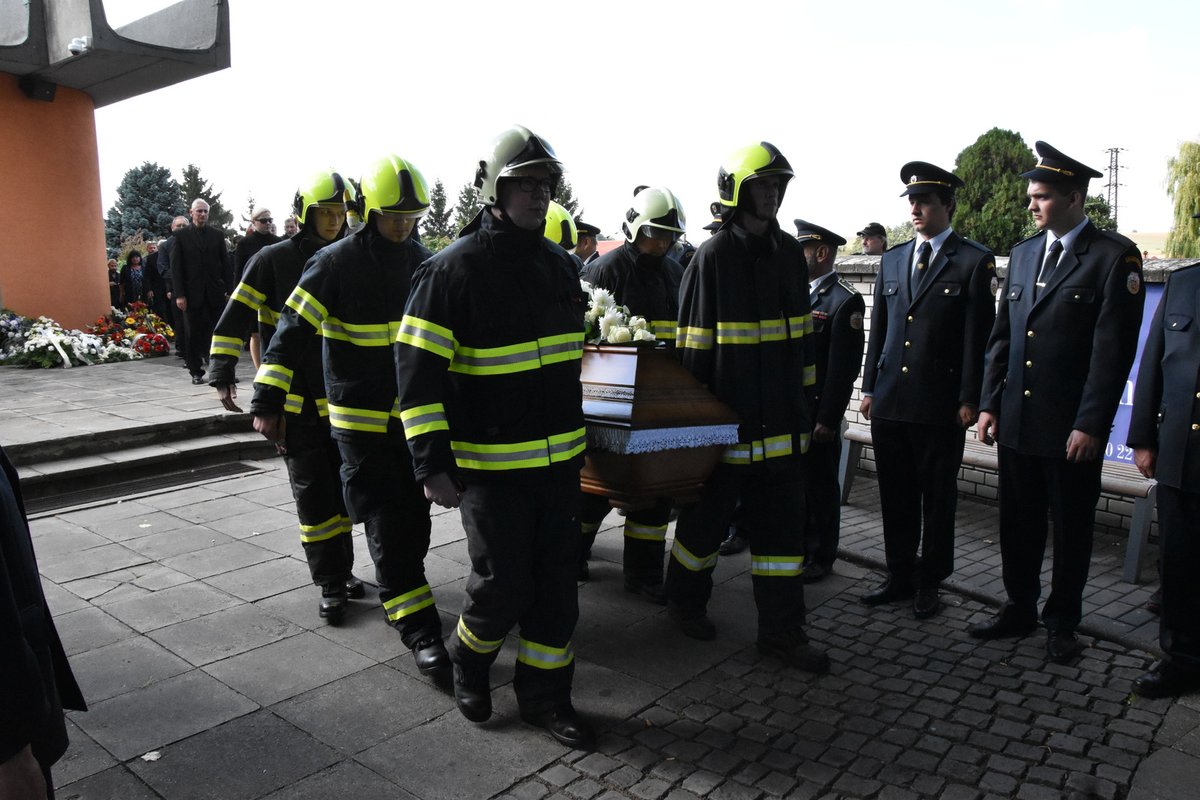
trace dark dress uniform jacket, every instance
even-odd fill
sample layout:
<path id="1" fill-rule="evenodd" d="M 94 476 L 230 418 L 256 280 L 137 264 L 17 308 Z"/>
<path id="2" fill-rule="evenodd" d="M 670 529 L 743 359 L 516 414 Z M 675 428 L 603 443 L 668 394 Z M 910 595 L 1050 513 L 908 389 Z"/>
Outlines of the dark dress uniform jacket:
<path id="1" fill-rule="evenodd" d="M 999 417 L 999 444 L 1027 455 L 1062 459 L 1072 429 L 1107 439 L 1136 352 L 1144 299 L 1141 283 L 1142 260 L 1136 245 L 1119 234 L 1101 231 L 1089 222 L 1081 231 L 1069 252 L 1063 252 L 1056 269 L 1035 301 L 1033 292 L 1046 249 L 1044 231 L 1016 245 L 1011 251 L 1006 284 L 989 346 L 980 408 Z"/>
<path id="2" fill-rule="evenodd" d="M 834 272 L 833 277 L 824 281 L 812 301 L 812 311 L 815 349 L 817 389 L 815 422 L 836 430 L 840 424 L 851 397 L 854 383 L 860 372 L 863 358 L 865 301 L 860 293 Z"/>
<path id="3" fill-rule="evenodd" d="M 644 317 L 658 340 L 674 346 L 679 308 L 679 291 L 684 268 L 669 255 L 660 259 L 639 253 L 632 243 L 627 242 L 620 247 L 587 264 L 581 274 L 582 278 L 595 286 L 607 289 L 612 292 L 617 303 L 628 307 L 632 314 Z"/>
<path id="4" fill-rule="evenodd" d="M 1128 438 L 1129 446 L 1157 448 L 1156 478 L 1161 484 L 1192 493 L 1200 493 L 1200 320 L 1196 317 L 1200 304 L 1200 263 L 1177 271 L 1170 276 L 1147 337 L 1137 384 Z"/>
<path id="5" fill-rule="evenodd" d="M 224 297 L 233 287 L 233 266 L 224 235 L 217 228 L 207 225 L 202 228 L 190 225 L 174 234 L 175 243 L 170 251 L 170 265 L 175 298 L 185 297 L 190 305 L 224 303 Z"/>
<path id="6" fill-rule="evenodd" d="M 0 763 L 7 761 L 29 744 L 36 759 L 46 768 L 66 752 L 67 738 L 62 707 L 84 710 L 86 706 L 65 655 L 43 594 L 16 472 L 4 451 L 0 448 L 0 465 L 8 486 L 0 485 L 0 576 L 0 722 Z"/>
<path id="7" fill-rule="evenodd" d="M 979 406 L 984 351 L 994 319 L 994 300 L 991 289 L 996 266 L 993 254 L 981 245 L 951 232 L 928 268 L 930 273 L 910 290 L 910 272 L 916 239 L 896 246 L 884 252 L 875 288 L 870 337 L 862 386 L 864 394 L 873 394 L 871 417 L 904 422 L 942 425 L 957 424 L 957 410 L 963 404 Z"/>

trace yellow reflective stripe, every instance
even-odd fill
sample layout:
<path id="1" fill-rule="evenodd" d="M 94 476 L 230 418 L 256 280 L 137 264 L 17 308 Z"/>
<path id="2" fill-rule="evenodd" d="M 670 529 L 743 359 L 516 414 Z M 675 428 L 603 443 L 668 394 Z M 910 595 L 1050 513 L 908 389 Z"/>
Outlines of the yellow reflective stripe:
<path id="1" fill-rule="evenodd" d="M 537 643 L 523 638 L 519 638 L 517 660 L 521 663 L 540 669 L 546 670 L 562 668 L 568 666 L 573 662 L 574 655 L 570 642 L 566 647 L 557 648 Z"/>
<path id="2" fill-rule="evenodd" d="M 403 424 L 406 438 L 411 439 L 423 434 L 438 430 L 448 430 L 449 426 L 445 416 L 444 404 L 438 403 L 409 408 L 400 413 L 399 417 Z"/>
<path id="3" fill-rule="evenodd" d="M 581 359 L 585 337 L 583 331 L 569 333 L 546 337 L 540 337 L 537 342 L 542 365 L 546 365 Z"/>
<path id="4" fill-rule="evenodd" d="M 762 461 L 766 459 L 791 455 L 793 451 L 793 437 L 787 434 L 769 437 L 765 440 L 755 440 L 749 443 L 741 443 L 727 447 L 721 458 L 721 462 L 731 464 L 748 464 Z M 801 441 L 807 441 L 807 435 L 803 435 Z"/>
<path id="5" fill-rule="evenodd" d="M 420 348 L 450 360 L 455 356 L 456 343 L 451 330 L 431 322 L 406 314 L 401 320 L 396 338 L 397 342 Z"/>
<path id="6" fill-rule="evenodd" d="M 333 427 L 345 430 L 353 430 L 376 433 L 386 433 L 391 415 L 390 411 L 382 411 L 343 406 L 327 403 L 330 422 Z"/>
<path id="7" fill-rule="evenodd" d="M 301 542 L 309 543 L 327 540 L 344 533 L 350 532 L 352 527 L 349 518 L 343 515 L 335 515 L 326 521 L 313 525 L 300 524 Z"/>
<path id="8" fill-rule="evenodd" d="M 284 407 L 284 412 L 295 414 L 300 414 L 303 409 L 304 398 L 300 395 L 289 393 L 285 396 Z"/>
<path id="9" fill-rule="evenodd" d="M 794 317 L 789 317 L 787 321 L 787 325 L 790 338 L 797 339 L 814 332 L 813 323 L 811 314 Z"/>
<path id="10" fill-rule="evenodd" d="M 760 336 L 761 341 L 785 341 L 788 337 L 788 332 L 783 319 L 762 320 L 759 322 Z"/>
<path id="11" fill-rule="evenodd" d="M 237 337 L 230 337 L 213 334 L 210 350 L 210 356 L 224 355 L 239 359 L 243 344 L 243 340 Z"/>
<path id="12" fill-rule="evenodd" d="M 434 599 L 430 585 L 427 584 L 411 591 L 397 596 L 383 602 L 383 607 L 389 621 L 396 621 L 434 604 Z"/>
<path id="13" fill-rule="evenodd" d="M 322 329 L 322 324 L 328 315 L 326 308 L 312 295 L 300 286 L 296 286 L 292 293 L 287 299 L 286 304 L 312 325 L 318 331 Z"/>
<path id="14" fill-rule="evenodd" d="M 673 320 L 655 320 L 650 322 L 650 330 L 658 339 L 675 341 L 677 332 L 677 323 Z"/>
<path id="15" fill-rule="evenodd" d="M 586 428 L 582 427 L 572 432 L 552 435 L 548 439 L 549 445 L 550 461 L 554 463 L 569 460 L 582 453 L 586 446 Z"/>
<path id="16" fill-rule="evenodd" d="M 329 417 L 328 402 L 326 398 L 315 398 L 318 414 L 321 417 Z"/>
<path id="17" fill-rule="evenodd" d="M 486 654 L 494 652 L 500 648 L 503 643 L 503 638 L 496 640 L 483 640 L 470 631 L 462 617 L 460 616 L 456 629 L 456 634 L 462 643 L 469 648 L 474 651 L 481 654 Z"/>
<path id="18" fill-rule="evenodd" d="M 763 454 L 767 459 L 775 457 L 787 456 L 793 454 L 793 437 L 789 434 L 785 434 L 766 438 L 762 443 Z"/>
<path id="19" fill-rule="evenodd" d="M 665 541 L 668 525 L 657 526 L 641 524 L 626 519 L 623 532 L 625 537 L 635 539 L 649 541 Z"/>
<path id="20" fill-rule="evenodd" d="M 492 348 L 473 348 L 460 345 L 454 354 L 448 371 L 465 374 L 482 375 L 508 374 L 535 369 L 540 366 L 538 342 L 532 341 Z"/>
<path id="21" fill-rule="evenodd" d="M 718 555 L 717 551 L 703 557 L 699 557 L 693 554 L 676 538 L 673 543 L 672 550 L 672 557 L 685 568 L 694 572 L 713 569 L 717 562 Z"/>
<path id="22" fill-rule="evenodd" d="M 329 338 L 347 342 L 359 346 L 390 346 L 394 340 L 394 335 L 388 323 L 366 324 L 357 324 L 344 322 L 334 317 L 329 317 L 322 323 L 321 330 L 322 336 Z"/>
<path id="23" fill-rule="evenodd" d="M 788 556 L 772 556 L 758 555 L 751 552 L 751 575 L 770 577 L 791 577 L 800 575 L 803 571 L 804 559 L 802 555 Z"/>
<path id="24" fill-rule="evenodd" d="M 749 322 L 717 322 L 717 344 L 758 344 L 764 342 L 783 341 L 789 338 L 798 338 L 812 331 L 811 315 L 792 317 L 785 320 L 781 318 Z"/>
<path id="25" fill-rule="evenodd" d="M 816 384 L 816 370 L 815 365 L 805 365 L 803 373 L 803 385 L 808 386 L 812 386 Z"/>
<path id="26" fill-rule="evenodd" d="M 759 326 L 757 322 L 718 322 L 716 330 L 716 340 L 718 344 L 757 344 L 759 340 Z"/>
<path id="27" fill-rule="evenodd" d="M 451 446 L 458 467 L 482 470 L 501 470 L 550 466 L 549 453 L 546 439 L 526 442 L 503 444 L 480 444 L 458 441 L 451 441 Z"/>
<path id="28" fill-rule="evenodd" d="M 253 310 L 258 310 L 266 301 L 266 295 L 244 282 L 240 282 L 234 290 L 230 297 L 235 300 L 244 304 Z"/>
<path id="29" fill-rule="evenodd" d="M 681 326 L 677 328 L 676 347 L 703 350 L 710 350 L 713 345 L 713 330 L 709 328 Z"/>
<path id="30" fill-rule="evenodd" d="M 259 323 L 270 325 L 274 327 L 278 327 L 280 317 L 280 313 L 272 309 L 266 305 L 262 305 L 258 310 L 257 318 Z"/>
<path id="31" fill-rule="evenodd" d="M 273 386 L 282 390 L 286 393 L 290 390 L 291 383 L 294 377 L 294 371 L 280 364 L 268 363 L 263 363 L 257 371 L 254 382 Z"/>

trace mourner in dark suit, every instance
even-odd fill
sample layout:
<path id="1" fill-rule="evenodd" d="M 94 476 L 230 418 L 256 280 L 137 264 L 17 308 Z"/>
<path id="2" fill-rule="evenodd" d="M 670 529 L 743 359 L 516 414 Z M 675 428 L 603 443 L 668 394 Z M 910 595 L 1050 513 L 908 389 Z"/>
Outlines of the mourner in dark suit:
<path id="1" fill-rule="evenodd" d="M 202 385 L 204 372 L 202 361 L 208 357 L 213 329 L 223 309 L 234 280 L 233 264 L 224 235 L 219 230 L 208 225 L 209 206 L 204 200 L 196 199 L 191 206 L 192 224 L 175 233 L 175 244 L 170 256 L 175 303 L 184 314 L 187 325 L 187 345 L 185 360 L 194 385 Z"/>
<path id="2" fill-rule="evenodd" d="M 812 584 L 829 575 L 836 557 L 839 538 L 841 493 L 838 477 L 838 468 L 841 451 L 841 424 L 861 368 L 863 355 L 865 303 L 860 293 L 833 270 L 838 248 L 846 243 L 845 239 L 822 227 L 797 218 L 797 238 L 803 246 L 808 267 L 810 299 L 812 310 L 816 372 L 815 423 L 808 452 L 803 455 L 807 521 L 805 532 L 805 565 L 801 580 Z"/>
<path id="3" fill-rule="evenodd" d="M 1088 180 L 1102 174 L 1037 141 L 1038 165 L 1021 176 L 1028 179 L 1029 209 L 1040 232 L 1011 249 L 1006 286 L 989 342 L 977 436 L 986 443 L 998 442 L 1001 553 L 1007 601 L 997 617 L 969 628 L 970 635 L 986 639 L 1027 635 L 1037 626 L 1040 577 L 1050 515 L 1054 531 L 1052 584 L 1040 617 L 1048 631 L 1046 657 L 1057 663 L 1069 663 L 1081 649 L 1074 633 L 1082 616 L 1082 595 L 1087 580 L 1105 444 L 1136 352 L 1144 300 L 1141 257 L 1136 245 L 1120 234 L 1098 230 L 1083 213 Z"/>
<path id="4" fill-rule="evenodd" d="M 1200 688 L 1200 587 L 1196 577 L 1200 572 L 1200 534 L 1195 521 L 1200 518 L 1200 263 L 1175 271 L 1169 278 L 1148 334 L 1140 366 L 1128 438 L 1138 469 L 1148 478 L 1156 478 L 1161 564 L 1160 646 L 1166 657 L 1133 683 L 1133 692 L 1146 697 L 1167 697 Z"/>
<path id="5" fill-rule="evenodd" d="M 955 206 L 954 192 L 964 183 L 952 173 L 926 162 L 909 162 L 900 171 L 917 237 L 884 252 L 876 282 L 860 412 L 870 421 L 882 512 L 888 578 L 879 586 L 861 597 L 870 606 L 911 598 L 916 618 L 929 618 L 939 611 L 938 585 L 953 572 L 955 510 L 957 506 L 957 478 L 965 442 L 965 432 L 977 416 L 984 350 L 994 318 L 995 258 L 988 249 L 955 233 L 950 225 Z"/>
<path id="6" fill-rule="evenodd" d="M 50 768 L 64 753 L 68 745 L 63 708 L 86 710 L 86 705 L 69 666 L 44 597 L 20 491 L 17 473 L 0 447 L 0 721 L 0 797 L 34 800 L 53 796 Z"/>

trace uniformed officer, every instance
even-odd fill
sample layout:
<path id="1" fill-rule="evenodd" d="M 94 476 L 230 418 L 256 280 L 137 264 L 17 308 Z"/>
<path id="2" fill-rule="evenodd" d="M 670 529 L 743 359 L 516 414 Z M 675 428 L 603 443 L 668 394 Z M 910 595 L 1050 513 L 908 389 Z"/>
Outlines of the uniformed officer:
<path id="1" fill-rule="evenodd" d="M 758 142 L 736 151 L 724 161 L 717 178 L 721 204 L 732 212 L 719 231 L 703 243 L 683 276 L 677 344 L 684 367 L 740 416 L 739 443 L 728 448 L 704 487 L 699 501 L 680 510 L 666 580 L 669 612 L 684 634 L 697 639 L 715 639 L 716 627 L 706 614 L 719 548 L 740 497 L 749 538 L 753 587 L 758 614 L 757 649 L 800 669 L 816 673 L 828 671 L 829 657 L 810 644 L 804 628 L 805 611 L 802 581 L 805 514 L 800 455 L 808 449 L 812 427 L 815 366 L 807 271 L 803 249 L 793 237 L 782 232 L 776 218 L 786 185 L 795 174 L 786 158 L 769 142 Z"/>
<path id="2" fill-rule="evenodd" d="M 484 722 L 492 713 L 489 672 L 510 629 L 520 625 L 513 685 L 522 719 L 571 747 L 592 748 L 595 734 L 570 703 L 575 658 L 571 641 L 578 615 L 575 566 L 580 534 L 575 516 L 585 441 L 580 377 L 585 299 L 568 253 L 544 237 L 545 217 L 563 168 L 548 142 L 520 125 L 500 134 L 480 162 L 475 181 L 484 207 L 454 243 L 425 263 L 417 273 L 397 339 L 399 410 L 413 454 L 415 472 L 428 498 L 444 507 L 460 507 L 471 565 L 466 601 L 448 648 L 454 667 L 453 687 L 457 708 L 469 721 Z"/>
<path id="3" fill-rule="evenodd" d="M 645 318 L 654 337 L 673 350 L 679 309 L 679 289 L 684 268 L 670 255 L 673 243 L 686 230 L 686 219 L 679 199 L 667 187 L 639 187 L 621 225 L 626 242 L 587 265 L 581 277 L 595 287 L 610 290 L 617 304 L 628 307 L 631 314 Z M 666 603 L 663 587 L 663 559 L 666 535 L 672 504 L 669 498 L 660 498 L 653 507 L 627 511 L 623 527 L 623 572 L 626 591 L 641 595 L 658 604 Z M 583 494 L 580 518 L 584 551 L 589 548 L 610 508 L 607 499 L 597 495 Z M 581 553 L 581 562 L 586 566 L 585 551 Z"/>
<path id="4" fill-rule="evenodd" d="M 987 444 L 998 441 L 1001 554 L 1007 600 L 998 616 L 968 629 L 974 637 L 988 639 L 1028 635 L 1037 626 L 1041 568 L 1047 535 L 1047 513 L 1054 522 L 1052 588 L 1040 615 L 1047 630 L 1047 659 L 1061 664 L 1071 661 L 1081 649 L 1074 633 L 1082 616 L 1082 595 L 1087 580 L 1105 444 L 1136 352 L 1144 301 L 1141 255 L 1134 243 L 1117 233 L 1097 230 L 1084 213 L 1088 181 L 1102 174 L 1039 140 L 1037 166 L 1021 175 L 1028 180 L 1029 209 L 1039 233 L 1011 248 L 1006 286 L 989 342 L 977 437 Z"/>
<path id="5" fill-rule="evenodd" d="M 964 182 L 951 172 L 925 162 L 909 162 L 901 171 L 916 237 L 884 252 L 875 286 L 871 328 L 862 388 L 861 414 L 870 421 L 882 513 L 888 578 L 860 599 L 869 606 L 911 598 L 915 617 L 929 618 L 939 611 L 938 585 L 953 572 L 957 479 L 965 444 L 965 431 L 976 420 L 985 346 L 994 318 L 995 256 L 982 245 L 959 236 L 951 227 L 956 191 Z"/>
<path id="6" fill-rule="evenodd" d="M 825 228 L 796 218 L 797 239 L 803 246 L 808 269 L 813 322 L 816 365 L 815 423 L 810 446 L 804 457 L 804 481 L 807 509 L 807 523 L 805 527 L 805 564 L 802 580 L 807 583 L 816 582 L 830 575 L 836 557 L 839 538 L 841 494 L 838 473 L 841 450 L 841 424 L 863 361 L 865 303 L 860 293 L 834 271 L 837 251 L 847 240 Z"/>
<path id="7" fill-rule="evenodd" d="M 297 365 L 282 409 L 285 415 L 281 446 L 299 518 L 300 538 L 313 582 L 322 589 L 317 613 L 331 624 L 338 624 L 345 614 L 348 597 L 361 598 L 365 593 L 363 584 L 351 574 L 353 555 L 351 523 L 343 501 L 338 447 L 331 437 L 321 361 L 321 340 L 314 335 Z M 263 247 L 248 260 L 245 270 L 215 328 L 212 340 L 210 382 L 224 408 L 238 413 L 235 368 L 240 357 L 246 330 L 255 330 L 264 350 L 269 348 L 286 301 L 297 284 L 306 263 L 322 248 L 343 236 L 345 179 L 337 172 L 323 170 L 307 178 L 297 190 L 292 208 L 301 228 L 293 237 Z"/>
<path id="8" fill-rule="evenodd" d="M 601 232 L 598 227 L 583 221 L 581 217 L 576 217 L 574 221 L 578 236 L 575 254 L 585 265 L 598 258 L 597 247 L 597 238 Z"/>
<path id="9" fill-rule="evenodd" d="M 1156 478 L 1161 565 L 1160 645 L 1165 657 L 1149 672 L 1133 681 L 1133 692 L 1148 698 L 1174 696 L 1200 688 L 1200 591 L 1195 577 L 1200 573 L 1200 541 L 1195 520 L 1200 519 L 1200 263 L 1174 271 L 1169 277 L 1149 331 L 1139 370 L 1128 439 L 1137 466 L 1146 478 Z"/>

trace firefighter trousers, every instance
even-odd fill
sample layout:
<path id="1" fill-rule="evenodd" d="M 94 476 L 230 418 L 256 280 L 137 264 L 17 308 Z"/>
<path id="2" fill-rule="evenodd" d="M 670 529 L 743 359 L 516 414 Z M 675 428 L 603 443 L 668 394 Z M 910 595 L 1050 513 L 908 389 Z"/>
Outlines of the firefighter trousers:
<path id="1" fill-rule="evenodd" d="M 472 567 L 466 587 L 467 598 L 454 635 L 448 643 L 451 659 L 475 679 L 485 676 L 511 628 L 518 626 L 518 649 L 513 686 L 521 711 L 539 714 L 569 702 L 574 668 L 571 639 L 578 617 L 577 590 L 575 579 L 580 534 L 575 516 L 578 502 L 578 476 L 574 471 L 556 470 L 552 474 L 506 475 L 499 479 L 463 478 L 465 486 L 460 510 Z"/>
<path id="2" fill-rule="evenodd" d="M 299 520 L 301 542 L 314 584 L 322 586 L 344 584 L 351 576 L 354 558 L 351 524 L 343 499 L 340 472 L 341 460 L 337 444 L 331 437 L 328 425 L 302 423 L 292 415 L 288 415 L 285 431 L 286 453 L 284 457 Z"/>
<path id="3" fill-rule="evenodd" d="M 806 620 L 802 580 L 805 511 L 802 469 L 797 459 L 789 459 L 787 464 L 750 467 L 719 464 L 705 485 L 699 501 L 681 509 L 666 573 L 666 590 L 669 607 L 683 619 L 704 617 L 712 590 L 712 574 L 718 559 L 718 548 L 727 532 L 740 496 L 743 527 L 749 541 L 753 590 L 758 612 L 758 635 L 760 639 L 786 634 L 801 628 Z"/>
<path id="4" fill-rule="evenodd" d="M 398 630 L 405 645 L 410 648 L 441 633 L 441 623 L 424 570 L 424 559 L 428 551 L 431 531 L 430 504 L 413 475 L 411 457 L 401 434 L 383 434 L 338 440 L 342 461 L 342 475 L 346 504 L 353 521 L 364 525 L 369 551 L 376 568 L 376 580 L 380 588 L 380 599 L 389 624 Z"/>
<path id="5" fill-rule="evenodd" d="M 623 530 L 624 547 L 623 560 L 623 571 L 625 576 L 640 583 L 657 584 L 662 582 L 665 541 L 672 505 L 670 499 L 659 499 L 654 506 L 625 512 Z M 611 509 L 608 500 L 602 496 L 581 492 L 581 507 L 579 515 L 582 538 L 579 562 L 584 561 L 605 518 Z"/>

